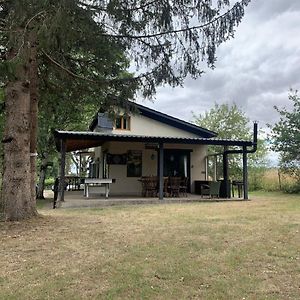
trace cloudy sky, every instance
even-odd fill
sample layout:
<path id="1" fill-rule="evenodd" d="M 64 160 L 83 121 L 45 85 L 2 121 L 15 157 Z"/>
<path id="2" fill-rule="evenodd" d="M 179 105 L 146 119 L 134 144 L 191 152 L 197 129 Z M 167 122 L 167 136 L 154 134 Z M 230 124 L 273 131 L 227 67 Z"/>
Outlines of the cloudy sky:
<path id="1" fill-rule="evenodd" d="M 188 121 L 192 121 L 192 111 L 196 114 L 209 110 L 215 103 L 230 103 L 235 102 L 247 115 L 252 120 L 258 120 L 261 128 L 265 128 L 267 123 L 272 123 L 278 120 L 278 113 L 273 109 L 273 105 L 290 107 L 287 96 L 290 88 L 300 89 L 300 0 L 253 0 L 246 9 L 245 17 L 236 31 L 235 38 L 220 46 L 217 52 L 218 61 L 214 70 L 205 69 L 206 73 L 197 80 L 186 79 L 184 86 L 173 89 L 168 87 L 159 88 L 154 104 L 148 101 L 140 103 L 171 115 Z"/>

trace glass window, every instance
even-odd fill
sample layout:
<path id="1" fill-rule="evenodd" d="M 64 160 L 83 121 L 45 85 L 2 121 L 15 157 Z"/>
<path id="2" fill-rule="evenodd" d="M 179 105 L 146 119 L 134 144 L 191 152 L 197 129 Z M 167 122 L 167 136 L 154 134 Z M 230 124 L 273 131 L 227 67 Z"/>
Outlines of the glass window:
<path id="1" fill-rule="evenodd" d="M 116 117 L 115 124 L 116 129 L 122 129 L 122 117 L 120 116 L 118 117 Z"/>
<path id="2" fill-rule="evenodd" d="M 127 177 L 141 177 L 142 175 L 142 151 L 128 151 L 127 156 Z"/>
<path id="3" fill-rule="evenodd" d="M 115 123 L 115 128 L 118 129 L 126 130 L 130 130 L 130 117 L 124 116 L 118 116 L 117 118 L 116 116 Z"/>
<path id="4" fill-rule="evenodd" d="M 123 129 L 128 129 L 127 126 L 128 125 L 127 122 L 127 118 L 125 117 L 123 117 Z"/>

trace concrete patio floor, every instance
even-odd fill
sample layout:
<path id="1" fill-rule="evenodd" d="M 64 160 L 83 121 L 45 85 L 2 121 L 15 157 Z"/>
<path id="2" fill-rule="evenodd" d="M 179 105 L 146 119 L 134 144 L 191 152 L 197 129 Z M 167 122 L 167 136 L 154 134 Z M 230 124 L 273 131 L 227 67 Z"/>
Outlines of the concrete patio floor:
<path id="1" fill-rule="evenodd" d="M 188 194 L 187 197 L 183 196 L 179 197 L 166 197 L 162 200 L 159 200 L 156 196 L 155 198 L 138 196 L 111 196 L 106 200 L 103 195 L 92 194 L 89 198 L 83 197 L 83 191 L 65 191 L 65 201 L 61 203 L 60 208 L 69 208 L 92 207 L 100 207 L 120 205 L 127 205 L 150 204 L 156 204 L 179 203 L 206 202 L 234 201 L 246 201 L 240 198 L 230 198 L 232 199 L 202 197 L 199 195 L 192 194 Z"/>

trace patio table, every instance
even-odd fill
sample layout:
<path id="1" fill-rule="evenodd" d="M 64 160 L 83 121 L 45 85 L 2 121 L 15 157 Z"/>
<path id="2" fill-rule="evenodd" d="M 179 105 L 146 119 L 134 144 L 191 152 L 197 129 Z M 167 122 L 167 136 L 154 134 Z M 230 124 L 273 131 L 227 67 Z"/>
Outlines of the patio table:
<path id="1" fill-rule="evenodd" d="M 112 179 L 108 179 L 92 178 L 86 178 L 84 182 L 84 197 L 85 195 L 88 199 L 90 193 L 95 192 L 99 192 L 99 187 L 104 187 L 105 193 L 105 198 L 108 198 L 109 194 L 109 186 L 113 181 Z"/>

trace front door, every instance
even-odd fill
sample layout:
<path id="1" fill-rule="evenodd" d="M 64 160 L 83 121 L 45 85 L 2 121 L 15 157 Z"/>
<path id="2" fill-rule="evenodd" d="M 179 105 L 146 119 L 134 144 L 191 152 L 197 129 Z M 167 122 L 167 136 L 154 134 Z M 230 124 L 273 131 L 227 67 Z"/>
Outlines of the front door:
<path id="1" fill-rule="evenodd" d="M 165 149 L 164 152 L 164 172 L 163 172 L 165 177 L 175 176 L 176 177 L 188 177 L 190 183 L 190 151 L 185 150 L 169 149 Z M 189 192 L 190 185 L 189 183 L 188 186 L 188 190 Z"/>

